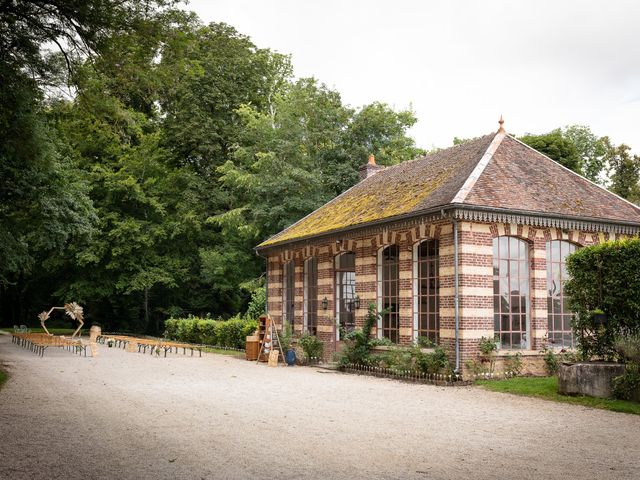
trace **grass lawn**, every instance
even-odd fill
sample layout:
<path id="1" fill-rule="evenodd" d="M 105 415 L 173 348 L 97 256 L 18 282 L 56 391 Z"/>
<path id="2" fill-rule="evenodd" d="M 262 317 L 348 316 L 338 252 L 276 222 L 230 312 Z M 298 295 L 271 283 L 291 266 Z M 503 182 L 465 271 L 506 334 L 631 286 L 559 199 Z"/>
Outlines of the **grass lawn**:
<path id="1" fill-rule="evenodd" d="M 219 354 L 244 358 L 245 356 L 245 352 L 241 351 L 221 349 L 222 348 L 208 347 L 203 347 L 202 350 L 203 352 L 210 353 Z"/>
<path id="2" fill-rule="evenodd" d="M 76 330 L 72 328 L 48 328 L 49 333 L 56 335 L 68 335 L 72 334 Z M 44 328 L 30 328 L 31 333 L 45 333 Z M 5 327 L 0 329 L 8 333 L 12 333 L 14 329 L 9 327 Z M 86 333 L 85 328 L 79 332 L 82 333 Z"/>
<path id="3" fill-rule="evenodd" d="M 515 377 L 510 379 L 498 380 L 478 380 L 476 384 L 493 391 L 540 398 L 554 401 L 574 404 L 620 412 L 635 414 L 640 415 L 640 403 L 620 400 L 604 399 L 582 396 L 568 396 L 557 394 L 558 381 L 557 377 Z"/>

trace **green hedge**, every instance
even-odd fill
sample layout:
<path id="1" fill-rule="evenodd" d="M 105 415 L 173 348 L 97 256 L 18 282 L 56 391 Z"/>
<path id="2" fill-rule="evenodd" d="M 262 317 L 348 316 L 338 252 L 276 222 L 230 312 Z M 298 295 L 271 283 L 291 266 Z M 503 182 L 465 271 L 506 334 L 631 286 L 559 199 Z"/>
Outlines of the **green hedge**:
<path id="1" fill-rule="evenodd" d="M 577 314 L 574 323 L 574 330 L 578 338 L 580 351 L 586 357 L 616 358 L 615 342 L 617 337 L 640 334 L 640 239 L 612 241 L 597 245 L 583 248 L 570 255 L 567 260 L 567 268 L 570 278 L 565 285 L 565 291 L 569 296 L 571 310 Z M 599 325 L 594 320 L 599 310 L 608 316 L 604 325 Z"/>
<path id="2" fill-rule="evenodd" d="M 165 321 L 165 337 L 169 339 L 184 342 L 217 346 L 221 346 L 241 349 L 245 348 L 246 336 L 253 334 L 258 326 L 257 321 L 244 319 L 237 317 L 227 320 L 216 320 L 192 317 L 188 318 L 172 318 Z"/>

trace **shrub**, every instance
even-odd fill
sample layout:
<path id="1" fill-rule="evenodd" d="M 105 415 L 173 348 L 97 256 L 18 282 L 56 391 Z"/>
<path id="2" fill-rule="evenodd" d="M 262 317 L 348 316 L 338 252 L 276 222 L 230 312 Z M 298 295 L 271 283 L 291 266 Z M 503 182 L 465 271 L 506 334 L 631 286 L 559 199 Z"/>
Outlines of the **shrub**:
<path id="1" fill-rule="evenodd" d="M 640 364 L 640 334 L 623 337 L 618 337 L 613 344 L 616 351 L 625 362 L 630 362 Z"/>
<path id="2" fill-rule="evenodd" d="M 578 340 L 578 347 L 584 358 L 597 357 L 608 359 L 616 359 L 615 341 L 620 336 L 640 335 L 640 306 L 637 301 L 640 296 L 640 238 L 607 242 L 597 245 L 583 248 L 570 255 L 567 260 L 567 268 L 570 277 L 565 286 L 571 310 L 577 314 L 574 323 L 574 331 Z M 603 311 L 607 317 L 605 324 L 600 324 L 594 312 Z"/>
<path id="3" fill-rule="evenodd" d="M 338 355 L 338 361 L 341 365 L 352 364 L 369 364 L 369 355 L 371 347 L 370 340 L 371 331 L 374 324 L 376 324 L 380 315 L 377 311 L 374 304 L 370 304 L 368 310 L 363 327 L 362 329 L 356 329 L 344 335 L 344 339 L 345 345 L 342 350 Z"/>
<path id="4" fill-rule="evenodd" d="M 257 328 L 257 322 L 253 320 L 247 320 L 239 316 L 226 320 L 215 320 L 192 317 L 180 319 L 170 319 L 165 322 L 165 338 L 184 342 L 228 347 L 241 349 L 245 348 L 246 336 L 251 335 Z"/>
<path id="5" fill-rule="evenodd" d="M 546 372 L 549 376 L 555 376 L 559 370 L 559 366 L 560 362 L 558 357 L 554 351 L 545 347 L 542 351 L 545 364 L 545 368 Z"/>
<path id="6" fill-rule="evenodd" d="M 282 328 L 278 333 L 280 345 L 283 351 L 283 352 L 287 352 L 291 347 L 293 336 L 293 330 L 291 324 L 285 320 L 283 323 Z"/>
<path id="7" fill-rule="evenodd" d="M 615 398 L 623 400 L 640 400 L 640 365 L 632 362 L 626 365 L 625 372 L 622 376 L 614 377 L 613 384 L 613 393 Z"/>
<path id="8" fill-rule="evenodd" d="M 415 353 L 415 364 L 418 370 L 426 374 L 452 373 L 452 369 L 448 359 L 447 352 L 440 346 L 434 346 L 434 352 L 430 353 L 425 353 L 417 349 Z"/>
<path id="9" fill-rule="evenodd" d="M 248 307 L 245 317 L 249 319 L 256 320 L 258 319 L 258 317 L 266 312 L 266 287 L 260 287 L 253 291 Z"/>
<path id="10" fill-rule="evenodd" d="M 505 374 L 509 374 L 512 376 L 519 376 L 522 371 L 522 355 L 519 351 L 514 355 L 508 354 L 504 359 L 504 370 Z"/>
<path id="11" fill-rule="evenodd" d="M 307 359 L 310 363 L 314 359 L 321 358 L 323 353 L 323 343 L 315 336 L 306 334 L 299 339 L 299 343 L 302 348 Z"/>

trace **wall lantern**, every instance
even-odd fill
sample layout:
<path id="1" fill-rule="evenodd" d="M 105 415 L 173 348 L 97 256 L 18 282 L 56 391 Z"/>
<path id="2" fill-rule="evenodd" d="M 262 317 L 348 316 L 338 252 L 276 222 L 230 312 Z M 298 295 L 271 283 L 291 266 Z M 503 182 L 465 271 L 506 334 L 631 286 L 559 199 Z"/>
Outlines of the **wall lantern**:
<path id="1" fill-rule="evenodd" d="M 358 295 L 356 295 L 353 300 L 353 302 L 355 309 L 359 309 L 360 307 L 360 299 Z"/>
<path id="2" fill-rule="evenodd" d="M 327 297 L 325 296 L 322 301 L 322 306 L 323 310 L 327 310 L 328 308 L 328 302 L 329 304 Z"/>

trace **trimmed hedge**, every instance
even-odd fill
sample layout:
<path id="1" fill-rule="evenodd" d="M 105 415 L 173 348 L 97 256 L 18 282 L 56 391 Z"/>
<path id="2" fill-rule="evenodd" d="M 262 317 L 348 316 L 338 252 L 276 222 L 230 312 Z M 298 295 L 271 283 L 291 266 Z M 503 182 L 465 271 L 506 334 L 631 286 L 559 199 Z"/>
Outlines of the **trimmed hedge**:
<path id="1" fill-rule="evenodd" d="M 245 348 L 246 337 L 254 333 L 258 327 L 257 321 L 253 320 L 248 320 L 237 317 L 227 320 L 216 320 L 191 317 L 189 318 L 168 319 L 165 323 L 165 337 L 169 339 L 184 342 L 216 346 L 221 346 L 241 349 Z"/>
<path id="2" fill-rule="evenodd" d="M 570 308 L 576 315 L 574 330 L 579 342 L 579 349 L 586 358 L 597 357 L 612 359 L 616 357 L 615 343 L 617 336 L 627 336 L 640 334 L 640 238 L 626 240 L 612 241 L 580 249 L 567 258 L 567 268 L 570 278 L 565 285 L 565 292 L 569 296 Z M 607 317 L 603 325 L 598 325 L 596 313 L 602 311 Z"/>

